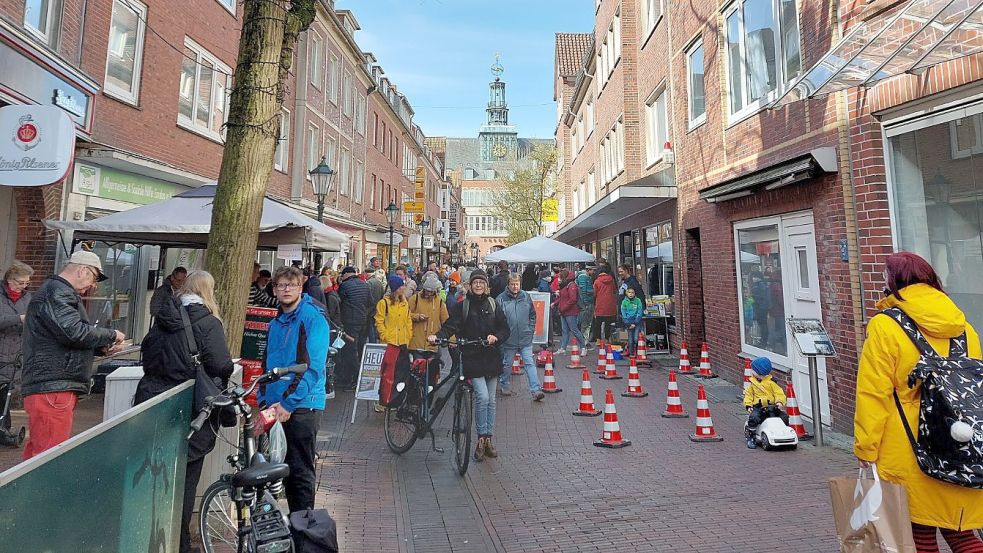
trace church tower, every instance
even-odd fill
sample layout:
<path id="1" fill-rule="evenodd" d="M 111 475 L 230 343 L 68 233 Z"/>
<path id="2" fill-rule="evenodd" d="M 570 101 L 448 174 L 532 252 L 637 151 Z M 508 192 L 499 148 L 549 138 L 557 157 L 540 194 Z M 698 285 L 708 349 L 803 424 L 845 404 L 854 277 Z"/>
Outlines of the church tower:
<path id="1" fill-rule="evenodd" d="M 500 55 L 496 55 L 496 60 L 491 69 L 494 79 L 489 86 L 489 101 L 486 109 L 487 121 L 479 130 L 479 143 L 481 160 L 486 162 L 505 161 L 517 161 L 518 140 L 516 128 L 508 124 L 508 106 L 506 98 L 506 83 L 500 78 L 505 69 L 500 63 Z"/>

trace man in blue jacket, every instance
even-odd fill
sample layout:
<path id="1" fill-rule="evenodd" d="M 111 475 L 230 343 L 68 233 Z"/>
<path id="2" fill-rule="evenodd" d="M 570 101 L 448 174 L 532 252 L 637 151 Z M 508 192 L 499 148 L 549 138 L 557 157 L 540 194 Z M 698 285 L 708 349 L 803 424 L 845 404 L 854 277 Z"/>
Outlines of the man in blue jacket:
<path id="1" fill-rule="evenodd" d="M 545 396 L 538 378 L 537 369 L 534 361 L 532 345 L 536 326 L 536 316 L 531 297 L 526 291 L 521 290 L 521 276 L 517 274 L 510 274 L 506 289 L 498 296 L 496 300 L 506 318 L 510 332 L 509 338 L 501 345 L 503 370 L 500 380 L 500 389 L 503 396 L 515 395 L 511 388 L 511 368 L 514 357 L 518 352 L 527 377 L 529 390 L 534 401 L 541 401 Z"/>
<path id="2" fill-rule="evenodd" d="M 259 403 L 272 406 L 283 426 L 287 444 L 285 461 L 290 467 L 290 474 L 284 482 L 290 512 L 314 508 L 316 442 L 320 414 L 325 405 L 325 370 L 329 340 L 329 325 L 322 311 L 307 294 L 302 293 L 303 273 L 297 267 L 282 267 L 276 271 L 273 279 L 275 295 L 279 303 L 280 313 L 270 322 L 264 370 L 306 362 L 309 369 L 301 376 L 291 376 L 267 385 L 258 396 Z"/>

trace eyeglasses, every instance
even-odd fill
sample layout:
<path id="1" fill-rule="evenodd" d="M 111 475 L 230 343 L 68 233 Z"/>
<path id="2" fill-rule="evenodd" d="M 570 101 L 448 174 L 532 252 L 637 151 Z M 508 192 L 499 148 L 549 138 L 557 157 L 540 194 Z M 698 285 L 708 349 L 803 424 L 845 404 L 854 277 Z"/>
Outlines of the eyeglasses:
<path id="1" fill-rule="evenodd" d="M 282 290 L 295 289 L 300 287 L 302 285 L 298 284 L 277 284 L 274 288 L 277 290 Z"/>
<path id="2" fill-rule="evenodd" d="M 26 286 L 30 283 L 30 279 L 28 278 L 29 279 L 15 280 L 10 281 L 14 284 L 21 286 Z"/>
<path id="3" fill-rule="evenodd" d="M 99 277 L 99 273 L 93 268 L 87 265 L 83 265 L 92 276 L 93 280 L 98 283 Z"/>

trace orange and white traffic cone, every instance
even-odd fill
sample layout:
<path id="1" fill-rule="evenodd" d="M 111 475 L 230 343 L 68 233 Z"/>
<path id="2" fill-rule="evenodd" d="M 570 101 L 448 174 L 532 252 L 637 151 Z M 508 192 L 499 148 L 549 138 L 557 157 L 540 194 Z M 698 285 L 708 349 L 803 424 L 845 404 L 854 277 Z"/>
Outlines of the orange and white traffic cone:
<path id="1" fill-rule="evenodd" d="M 626 391 L 620 395 L 624 397 L 647 397 L 649 394 L 643 390 L 640 381 L 636 358 L 631 357 L 628 376 L 628 386 Z"/>
<path id="2" fill-rule="evenodd" d="M 623 439 L 621 434 L 615 407 L 613 393 L 611 389 L 607 389 L 606 392 L 603 429 L 601 440 L 593 442 L 593 446 L 609 448 L 621 448 L 631 445 L 631 441 Z"/>
<path id="3" fill-rule="evenodd" d="M 681 344 L 680 353 L 679 370 L 679 374 L 692 374 L 693 370 L 690 364 L 688 354 L 687 345 L 684 340 Z"/>
<path id="4" fill-rule="evenodd" d="M 698 374 L 696 376 L 699 378 L 716 378 L 716 375 L 711 371 L 708 349 L 708 345 L 704 342 L 701 349 L 701 354 L 699 370 Z"/>
<path id="5" fill-rule="evenodd" d="M 710 412 L 705 390 L 702 383 L 698 387 L 697 415 L 696 422 L 696 433 L 690 436 L 690 440 L 696 442 L 711 442 L 722 441 L 723 437 L 718 435 L 715 431 Z"/>
<path id="6" fill-rule="evenodd" d="M 618 375 L 613 355 L 613 351 L 609 350 L 606 357 L 606 365 L 604 374 L 599 377 L 606 380 L 622 379 L 622 377 Z"/>
<path id="7" fill-rule="evenodd" d="M 744 392 L 750 387 L 752 374 L 751 361 L 749 358 L 744 358 L 743 384 L 742 391 L 738 394 L 738 398 L 741 399 L 744 397 Z"/>
<path id="8" fill-rule="evenodd" d="M 600 415 L 601 411 L 597 410 L 594 406 L 592 393 L 589 374 L 588 370 L 584 368 L 583 372 L 581 394 L 579 409 L 573 412 L 573 415 L 578 416 L 591 416 L 591 417 Z"/>
<path id="9" fill-rule="evenodd" d="M 786 407 L 789 420 L 789 425 L 796 433 L 800 440 L 807 440 L 814 437 L 806 431 L 802 420 L 795 393 L 792 383 L 789 381 L 786 389 L 787 403 Z"/>
<path id="10" fill-rule="evenodd" d="M 597 366 L 594 372 L 596 374 L 603 374 L 606 372 L 608 349 L 608 347 L 603 340 L 599 340 L 598 361 Z"/>
<path id="11" fill-rule="evenodd" d="M 635 361 L 638 366 L 652 367 L 652 362 L 647 359 L 647 343 L 644 332 L 640 332 L 636 352 Z"/>
<path id="12" fill-rule="evenodd" d="M 545 393 L 557 393 L 563 391 L 557 387 L 555 379 L 553 361 L 552 352 L 548 357 L 544 372 L 544 378 L 542 390 Z"/>
<path id="13" fill-rule="evenodd" d="M 688 418 L 689 416 L 684 410 L 679 393 L 675 370 L 670 369 L 669 374 L 667 397 L 667 404 L 666 409 L 661 416 L 667 418 Z"/>
<path id="14" fill-rule="evenodd" d="M 568 369 L 583 369 L 586 367 L 581 363 L 581 358 L 579 346 L 576 341 L 575 338 L 572 346 L 570 362 L 567 366 Z M 549 357 L 552 358 L 552 352 Z"/>
<path id="15" fill-rule="evenodd" d="M 519 353 L 516 353 L 514 357 L 511 372 L 514 375 L 518 375 L 523 373 L 521 365 L 521 359 Z"/>

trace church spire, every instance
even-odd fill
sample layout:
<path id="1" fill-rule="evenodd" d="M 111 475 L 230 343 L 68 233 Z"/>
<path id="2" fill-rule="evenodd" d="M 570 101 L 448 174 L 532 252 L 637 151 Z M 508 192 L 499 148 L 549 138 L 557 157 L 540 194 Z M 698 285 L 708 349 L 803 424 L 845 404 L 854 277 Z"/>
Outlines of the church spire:
<path id="1" fill-rule="evenodd" d="M 500 63 L 501 54 L 496 54 L 495 58 L 495 62 L 491 67 L 491 72 L 495 78 L 493 82 L 490 83 L 489 100 L 486 110 L 487 116 L 487 125 L 492 126 L 508 126 L 508 109 L 505 92 L 505 82 L 501 80 L 501 75 L 504 71 L 504 67 Z"/>

